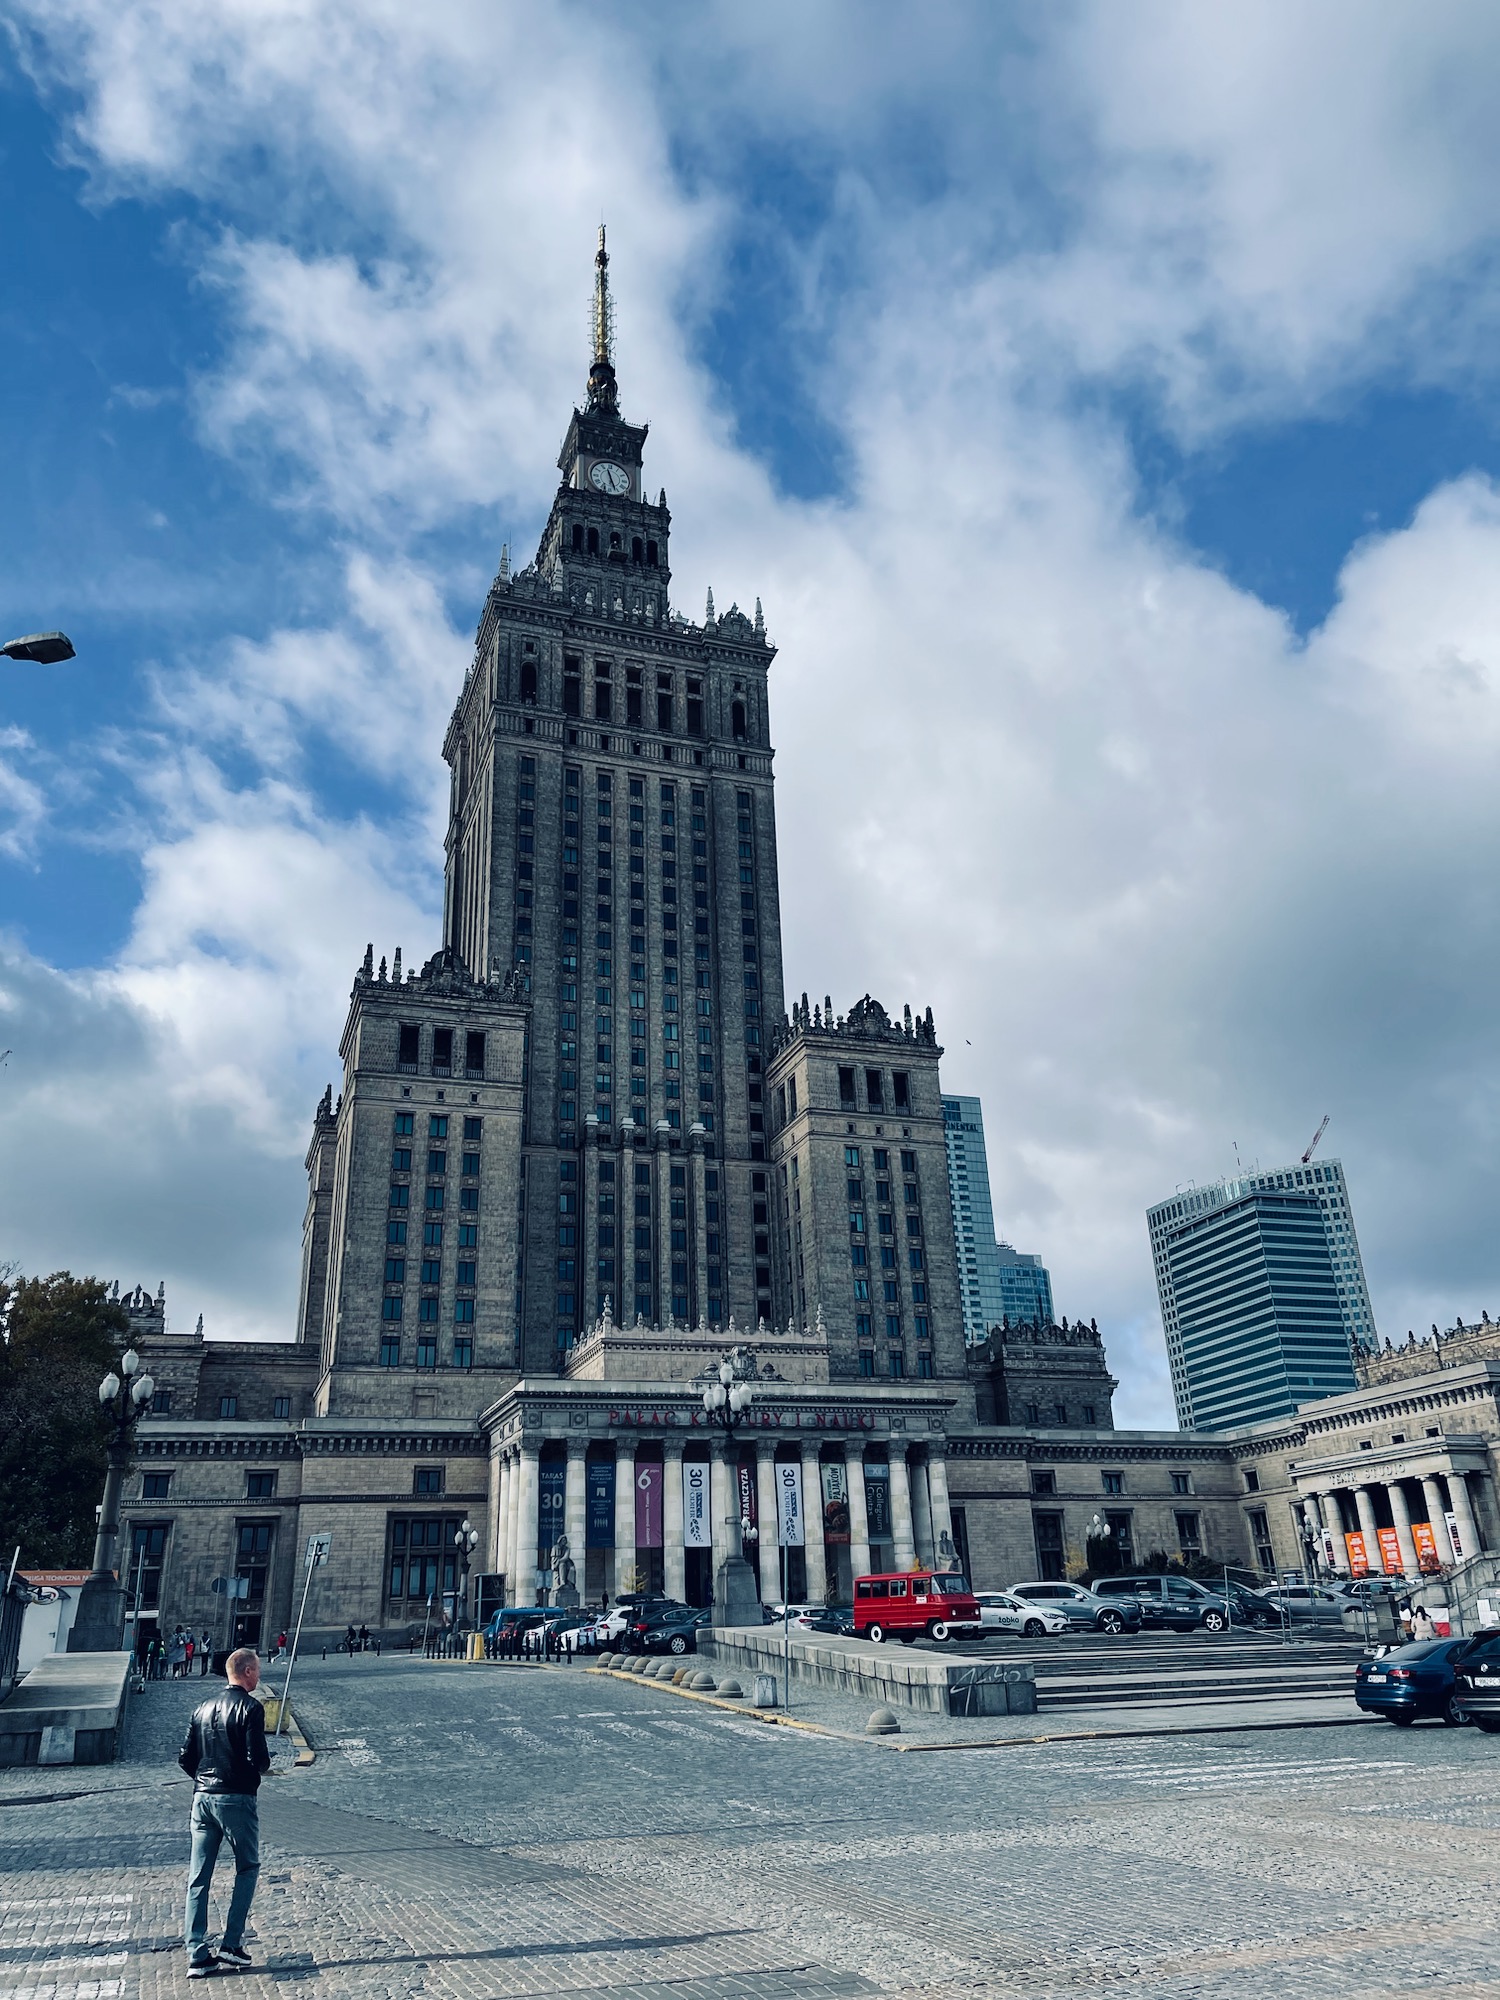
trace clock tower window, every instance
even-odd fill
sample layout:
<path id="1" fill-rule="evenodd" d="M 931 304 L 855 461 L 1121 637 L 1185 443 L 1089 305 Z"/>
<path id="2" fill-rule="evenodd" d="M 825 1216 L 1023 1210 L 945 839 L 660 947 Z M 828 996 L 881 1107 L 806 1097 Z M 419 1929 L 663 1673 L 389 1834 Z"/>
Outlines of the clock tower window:
<path id="1" fill-rule="evenodd" d="M 597 556 L 600 552 L 600 541 L 598 528 L 590 526 L 587 531 L 587 553 Z"/>

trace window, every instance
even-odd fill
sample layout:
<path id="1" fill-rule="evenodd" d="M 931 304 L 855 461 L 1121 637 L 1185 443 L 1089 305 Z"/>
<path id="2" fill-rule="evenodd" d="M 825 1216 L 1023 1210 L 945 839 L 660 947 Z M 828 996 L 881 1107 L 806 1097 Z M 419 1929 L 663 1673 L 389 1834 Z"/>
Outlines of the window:
<path id="1" fill-rule="evenodd" d="M 1274 1553 L 1269 1532 L 1267 1513 L 1264 1509 L 1257 1508 L 1248 1510 L 1248 1518 L 1257 1565 L 1262 1572 L 1274 1575 L 1276 1567 Z"/>
<path id="2" fill-rule="evenodd" d="M 905 1374 L 905 1364 L 903 1354 L 898 1350 L 891 1350 L 888 1355 L 888 1371 L 891 1379 L 902 1379 Z"/>
<path id="3" fill-rule="evenodd" d="M 1055 1472 L 1049 1471 L 1034 1471 L 1032 1475 L 1031 1488 L 1033 1495 L 1045 1497 L 1055 1496 L 1056 1490 L 1056 1481 Z"/>
<path id="4" fill-rule="evenodd" d="M 846 1146 L 844 1150 L 845 1167 L 858 1169 L 860 1165 L 860 1149 L 856 1146 L 851 1147 Z"/>
<path id="5" fill-rule="evenodd" d="M 1189 1495 L 1193 1492 L 1191 1472 L 1187 1471 L 1172 1471 L 1171 1476 L 1171 1489 L 1174 1495 Z"/>
<path id="6" fill-rule="evenodd" d="M 1107 1533 L 1115 1545 L 1121 1559 L 1127 1566 L 1134 1561 L 1131 1514 L 1123 1512 L 1107 1512 L 1104 1517 Z"/>
<path id="7" fill-rule="evenodd" d="M 413 1073 L 418 1067 L 420 1030 L 417 1024 L 401 1024 L 398 1029 L 398 1064 L 401 1070 Z"/>
<path id="8" fill-rule="evenodd" d="M 471 1369 L 473 1364 L 473 1341 L 471 1335 L 459 1334 L 454 1337 L 453 1352 L 453 1366 L 462 1369 Z"/>
<path id="9" fill-rule="evenodd" d="M 408 1184 L 391 1184 L 389 1195 L 389 1208 L 394 1209 L 403 1209 L 409 1207 L 410 1190 Z"/>
<path id="10" fill-rule="evenodd" d="M 439 1301 L 436 1296 L 423 1296 L 419 1304 L 419 1322 L 428 1323 L 436 1322 L 438 1316 Z"/>
<path id="11" fill-rule="evenodd" d="M 859 1354 L 859 1375 L 864 1378 L 873 1378 L 875 1373 L 875 1357 L 873 1349 L 860 1349 Z"/>
<path id="12" fill-rule="evenodd" d="M 482 1130 L 482 1119 L 477 1116 L 466 1116 L 463 1121 L 463 1138 L 466 1144 L 476 1143 L 480 1141 Z"/>
<path id="13" fill-rule="evenodd" d="M 444 1208 L 445 1194 L 443 1186 L 429 1184 L 426 1189 L 425 1196 L 425 1206 L 428 1211 L 440 1211 Z"/>
<path id="14" fill-rule="evenodd" d="M 886 1333 L 888 1338 L 899 1339 L 901 1335 L 901 1322 L 899 1314 L 886 1314 Z"/>
<path id="15" fill-rule="evenodd" d="M 424 1250 L 441 1250 L 443 1238 L 443 1224 L 439 1221 L 427 1221 L 423 1227 L 423 1242 Z M 462 1237 L 462 1228 L 459 1233 Z"/>
<path id="16" fill-rule="evenodd" d="M 435 1335 L 419 1335 L 417 1342 L 416 1366 L 420 1369 L 436 1370 L 437 1365 L 437 1339 Z"/>
<path id="17" fill-rule="evenodd" d="M 453 1042 L 453 1030 L 449 1028 L 438 1028 L 433 1031 L 432 1073 L 436 1075 L 450 1075 L 452 1068 Z"/>
<path id="18" fill-rule="evenodd" d="M 257 1607 L 264 1602 L 266 1579 L 274 1534 L 274 1523 L 240 1523 L 237 1539 L 236 1575 L 246 1581 L 248 1587 L 244 1601 L 249 1607 Z"/>
<path id="19" fill-rule="evenodd" d="M 387 1229 L 387 1243 L 395 1245 L 404 1245 L 407 1239 L 407 1226 L 405 1220 L 388 1220 Z"/>
<path id="20" fill-rule="evenodd" d="M 473 1287 L 476 1282 L 476 1264 L 472 1261 L 460 1260 L 457 1265 L 456 1274 L 456 1283 L 461 1287 Z"/>
<path id="21" fill-rule="evenodd" d="M 400 1336 L 395 1334 L 383 1334 L 380 1345 L 380 1366 L 387 1368 L 400 1367 Z"/>
<path id="22" fill-rule="evenodd" d="M 218 1414 L 221 1419 L 233 1419 L 237 1417 L 237 1395 L 222 1395 L 219 1400 Z"/>
<path id="23" fill-rule="evenodd" d="M 840 1066 L 838 1072 L 840 1104 L 841 1109 L 851 1110 L 855 1108 L 855 1068 Z M 857 1151 L 857 1149 L 846 1149 L 846 1158 L 849 1151 Z"/>
<path id="24" fill-rule="evenodd" d="M 388 1256 L 385 1262 L 385 1283 L 390 1284 L 400 1284 L 404 1282 L 406 1273 L 406 1259 L 401 1256 Z"/>
<path id="25" fill-rule="evenodd" d="M 273 1419 L 290 1419 L 292 1413 L 291 1404 L 292 1398 L 288 1395 L 278 1395 L 273 1400 Z"/>
<path id="26" fill-rule="evenodd" d="M 396 1113 L 394 1123 L 395 1136 L 412 1136 L 414 1128 L 414 1115 L 410 1113 Z"/>
<path id="27" fill-rule="evenodd" d="M 1033 1524 L 1038 1578 L 1044 1581 L 1061 1580 L 1064 1574 L 1063 1517 L 1061 1513 L 1037 1512 L 1033 1514 Z"/>
<path id="28" fill-rule="evenodd" d="M 277 1477 L 275 1471 L 250 1471 L 246 1477 L 246 1497 L 252 1499 L 268 1499 L 274 1497 L 276 1491 Z"/>
<path id="29" fill-rule="evenodd" d="M 881 1111 L 883 1106 L 882 1073 L 877 1069 L 867 1069 L 865 1073 L 866 1085 L 866 1095 L 868 1107 L 871 1111 Z"/>
<path id="30" fill-rule="evenodd" d="M 131 1563 L 132 1595 L 138 1590 L 141 1609 L 155 1609 L 159 1606 L 161 1575 L 169 1531 L 168 1524 L 140 1524 L 132 1529 Z"/>
<path id="31" fill-rule="evenodd" d="M 429 1150 L 427 1156 L 427 1172 L 429 1176 L 440 1176 L 446 1174 L 446 1150 Z"/>
<path id="32" fill-rule="evenodd" d="M 1200 1516 L 1195 1512 L 1178 1512 L 1175 1517 L 1179 1549 L 1184 1558 L 1192 1558 L 1202 1556 L 1202 1545 L 1200 1531 Z"/>
<path id="33" fill-rule="evenodd" d="M 428 1124 L 428 1133 L 429 1139 L 440 1140 L 446 1140 L 448 1132 L 448 1116 L 444 1114 L 430 1114 Z"/>
<path id="34" fill-rule="evenodd" d="M 917 1357 L 917 1373 L 920 1378 L 933 1379 L 934 1375 L 934 1361 L 932 1353 L 927 1350 L 922 1350 Z"/>
<path id="35" fill-rule="evenodd" d="M 165 1388 L 160 1388 L 153 1391 L 151 1406 L 152 1414 L 170 1414 L 172 1406 L 172 1390 Z"/>
<path id="36" fill-rule="evenodd" d="M 482 1077 L 485 1071 L 486 1037 L 483 1031 L 467 1031 L 465 1039 L 465 1073 L 471 1077 Z M 465 1138 L 478 1137 L 479 1120 L 465 1118 Z M 476 1129 L 472 1132 L 468 1130 L 471 1125 Z"/>
<path id="37" fill-rule="evenodd" d="M 1097 1422 L 1096 1412 L 1096 1406 L 1092 1404 L 1085 1404 L 1082 1408 L 1082 1420 L 1085 1426 L 1092 1426 Z"/>
<path id="38" fill-rule="evenodd" d="M 916 1153 L 912 1150 L 903 1149 L 901 1153 L 902 1174 L 915 1175 L 917 1170 Z"/>
<path id="39" fill-rule="evenodd" d="M 1250 1493 L 1258 1493 L 1260 1484 L 1258 1470 L 1252 1467 L 1245 1467 L 1243 1471 L 1245 1490 Z"/>
<path id="40" fill-rule="evenodd" d="M 403 1300 L 400 1295 L 386 1297 L 382 1301 L 382 1321 L 393 1322 L 401 1321 L 403 1315 Z"/>
<path id="41" fill-rule="evenodd" d="M 423 1258 L 421 1265 L 420 1282 L 424 1285 L 437 1285 L 441 1283 L 441 1258 Z"/>
<path id="42" fill-rule="evenodd" d="M 892 1079 L 893 1108 L 898 1112 L 910 1111 L 909 1076 L 904 1072 L 893 1072 Z"/>
<path id="43" fill-rule="evenodd" d="M 417 1495 L 441 1495 L 445 1489 L 445 1467 L 417 1467 L 414 1471 L 413 1493 Z"/>
<path id="44" fill-rule="evenodd" d="M 1106 1470 L 1101 1472 L 1102 1489 L 1105 1494 L 1123 1494 L 1125 1490 L 1125 1476 L 1123 1471 L 1111 1470 Z"/>
<path id="45" fill-rule="evenodd" d="M 172 1475 L 168 1473 L 145 1473 L 142 1480 L 142 1497 L 146 1499 L 163 1499 L 168 1498 Z"/>
<path id="46" fill-rule="evenodd" d="M 473 1324 L 475 1315 L 475 1300 L 467 1298 L 460 1298 L 455 1301 L 454 1308 L 454 1319 L 456 1323 L 465 1324 Z"/>

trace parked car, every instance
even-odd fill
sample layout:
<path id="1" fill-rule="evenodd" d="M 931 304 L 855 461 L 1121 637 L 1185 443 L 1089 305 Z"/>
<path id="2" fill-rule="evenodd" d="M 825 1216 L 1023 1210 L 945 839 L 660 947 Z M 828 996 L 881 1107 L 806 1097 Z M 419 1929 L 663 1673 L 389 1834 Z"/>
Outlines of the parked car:
<path id="1" fill-rule="evenodd" d="M 633 1593 L 622 1597 L 596 1620 L 593 1628 L 595 1646 L 604 1647 L 621 1643 L 631 1627 L 644 1621 L 661 1620 L 680 1614 L 686 1614 L 691 1608 L 660 1593 Z"/>
<path id="2" fill-rule="evenodd" d="M 1468 1719 L 1456 1684 L 1455 1659 L 1471 1642 L 1452 1638 L 1411 1642 L 1358 1664 L 1355 1677 L 1355 1700 L 1359 1709 L 1384 1716 L 1395 1725 L 1409 1725 L 1421 1717 L 1434 1716 L 1455 1727 Z M 1500 1659 L 1496 1660 L 1496 1672 L 1500 1675 Z M 1495 1691 L 1500 1695 L 1500 1680 Z"/>
<path id="3" fill-rule="evenodd" d="M 1282 1622 L 1279 1609 L 1263 1592 L 1244 1585 L 1231 1578 L 1226 1591 L 1219 1592 L 1227 1597 L 1232 1620 L 1235 1624 L 1265 1627 Z"/>
<path id="4" fill-rule="evenodd" d="M 696 1651 L 697 1633 L 712 1622 L 712 1614 L 705 1610 L 686 1610 L 658 1618 L 651 1615 L 633 1621 L 625 1636 L 625 1648 L 631 1652 L 683 1654 Z"/>
<path id="5" fill-rule="evenodd" d="M 1031 1603 L 1064 1612 L 1071 1629 L 1095 1630 L 1114 1636 L 1127 1632 L 1139 1633 L 1143 1622 L 1139 1604 L 1130 1596 L 1109 1604 L 1089 1590 L 1068 1582 L 1039 1580 L 1011 1585 L 1010 1594 Z"/>
<path id="6" fill-rule="evenodd" d="M 910 1571 L 860 1576 L 855 1581 L 854 1622 L 858 1635 L 877 1642 L 893 1636 L 910 1645 L 921 1634 L 940 1642 L 954 1635 L 977 1635 L 980 1629 L 979 1607 L 964 1577 L 956 1572 Z"/>
<path id="7" fill-rule="evenodd" d="M 1459 1649 L 1454 1658 L 1455 1694 L 1464 1715 L 1486 1733 L 1500 1733 L 1500 1629 L 1487 1629 L 1467 1640 L 1459 1642 Z"/>
<path id="8" fill-rule="evenodd" d="M 1006 1592 L 986 1591 L 976 1593 L 983 1631 L 1011 1631 L 1028 1638 L 1057 1635 L 1068 1630 L 1069 1619 L 1064 1611 L 1040 1604 L 1031 1604 Z"/>
<path id="9" fill-rule="evenodd" d="M 1229 1611 L 1222 1593 L 1212 1593 L 1191 1578 L 1154 1573 L 1146 1576 L 1097 1578 L 1092 1587 L 1095 1596 L 1109 1603 L 1132 1597 L 1140 1606 L 1144 1625 L 1190 1631 L 1201 1625 L 1213 1633 L 1225 1630 L 1229 1623 Z"/>
<path id="10" fill-rule="evenodd" d="M 847 1637 L 857 1636 L 851 1607 L 825 1607 L 817 1611 L 791 1620 L 793 1630 Z"/>
<path id="11" fill-rule="evenodd" d="M 1275 1609 L 1278 1616 L 1283 1614 L 1293 1622 L 1320 1623 L 1341 1628 L 1343 1610 L 1355 1602 L 1347 1593 L 1321 1585 L 1283 1584 L 1265 1593 L 1267 1602 Z"/>

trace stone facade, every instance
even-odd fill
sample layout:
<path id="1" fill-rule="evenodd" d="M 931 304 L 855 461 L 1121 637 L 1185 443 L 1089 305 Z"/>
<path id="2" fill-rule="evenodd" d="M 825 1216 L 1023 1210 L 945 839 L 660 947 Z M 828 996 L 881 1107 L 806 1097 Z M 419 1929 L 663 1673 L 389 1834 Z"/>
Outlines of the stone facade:
<path id="1" fill-rule="evenodd" d="M 563 475 L 535 561 L 515 575 L 503 558 L 443 748 L 452 772 L 443 945 L 415 974 L 365 951 L 341 1044 L 343 1078 L 314 1114 L 295 1337 L 282 1344 L 221 1344 L 169 1330 L 162 1295 L 131 1294 L 132 1333 L 158 1386 L 124 1504 L 127 1589 L 143 1619 L 262 1641 L 294 1619 L 309 1535 L 333 1538 L 309 1589 L 309 1631 L 336 1637 L 348 1622 L 397 1638 L 456 1611 L 464 1580 L 453 1537 L 465 1519 L 478 1531 L 469 1608 L 535 1601 L 562 1532 L 579 1589 L 591 1602 L 643 1583 L 704 1603 L 721 1560 L 743 1553 L 763 1593 L 846 1597 L 860 1569 L 962 1561 L 985 1587 L 1076 1567 L 1091 1532 L 1108 1532 L 1133 1561 L 1156 1551 L 1286 1564 L 1315 1495 L 1410 1448 L 1389 1433 L 1363 1462 L 1353 1432 L 1434 1398 L 1441 1458 L 1446 1499 L 1492 1536 L 1496 1362 L 1477 1362 L 1357 1398 L 1227 1439 L 1114 1431 L 1105 1348 L 1093 1325 L 1002 1326 L 966 1353 L 934 1022 L 864 1000 L 784 1010 L 766 636 L 759 610 L 687 621 L 670 607 L 667 502 L 644 495 L 645 428 L 624 422 L 608 349 L 607 265 L 601 243 L 589 403 L 573 414 L 559 463 Z M 707 1422 L 702 1391 L 730 1356 L 755 1396 L 732 1440 Z M 213 1593 L 214 1579 L 243 1579 L 245 1599 Z"/>

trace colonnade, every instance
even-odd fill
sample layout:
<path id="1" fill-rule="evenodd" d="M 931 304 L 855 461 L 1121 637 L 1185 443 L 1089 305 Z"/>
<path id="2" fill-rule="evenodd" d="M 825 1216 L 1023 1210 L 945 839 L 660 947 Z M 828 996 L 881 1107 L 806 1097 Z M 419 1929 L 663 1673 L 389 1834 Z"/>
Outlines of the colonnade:
<path id="1" fill-rule="evenodd" d="M 1383 1570 L 1376 1503 L 1378 1494 L 1385 1498 L 1405 1575 L 1415 1578 L 1422 1572 L 1414 1528 L 1425 1523 L 1430 1530 L 1437 1559 L 1444 1567 L 1478 1553 L 1482 1544 L 1464 1474 L 1454 1471 L 1393 1480 L 1372 1479 L 1353 1487 L 1343 1486 L 1303 1492 L 1299 1503 L 1302 1521 L 1317 1534 L 1321 1546 L 1331 1545 L 1333 1569 L 1340 1575 L 1350 1575 L 1352 1566 L 1346 1541 L 1348 1531 L 1344 1499 L 1352 1501 L 1370 1570 Z M 1415 1512 L 1406 1487 L 1420 1488 L 1423 1512 Z M 1461 1549 L 1456 1550 L 1447 1517 L 1451 1512 Z"/>
<path id="2" fill-rule="evenodd" d="M 661 1552 L 665 1595 L 683 1601 L 688 1586 L 683 1469 L 685 1459 L 708 1466 L 711 1564 L 714 1576 L 730 1554 L 743 1554 L 756 1570 L 763 1602 L 779 1597 L 782 1586 L 778 1465 L 798 1465 L 806 1597 L 823 1602 L 843 1541 L 826 1541 L 823 1469 L 829 1462 L 843 1467 L 851 1575 L 869 1572 L 877 1555 L 897 1571 L 940 1560 L 957 1563 L 945 1462 L 938 1448 L 905 1449 L 896 1442 L 866 1470 L 866 1451 L 851 1445 L 831 1448 L 822 1437 L 702 1438 L 617 1438 L 611 1441 L 614 1460 L 612 1566 L 605 1588 L 617 1597 L 637 1565 L 637 1476 L 640 1465 L 661 1465 Z M 565 1454 L 562 1521 L 582 1598 L 589 1538 L 589 1465 L 607 1461 L 608 1450 L 583 1438 L 524 1438 L 496 1443 L 492 1452 L 489 1569 L 505 1575 L 507 1603 L 536 1603 L 538 1562 L 544 1565 L 554 1525 L 540 1521 L 543 1453 L 554 1464 Z M 753 1461 L 755 1537 L 742 1538 L 738 1474 Z M 889 1530 L 872 1545 L 870 1483 L 887 1485 Z"/>

